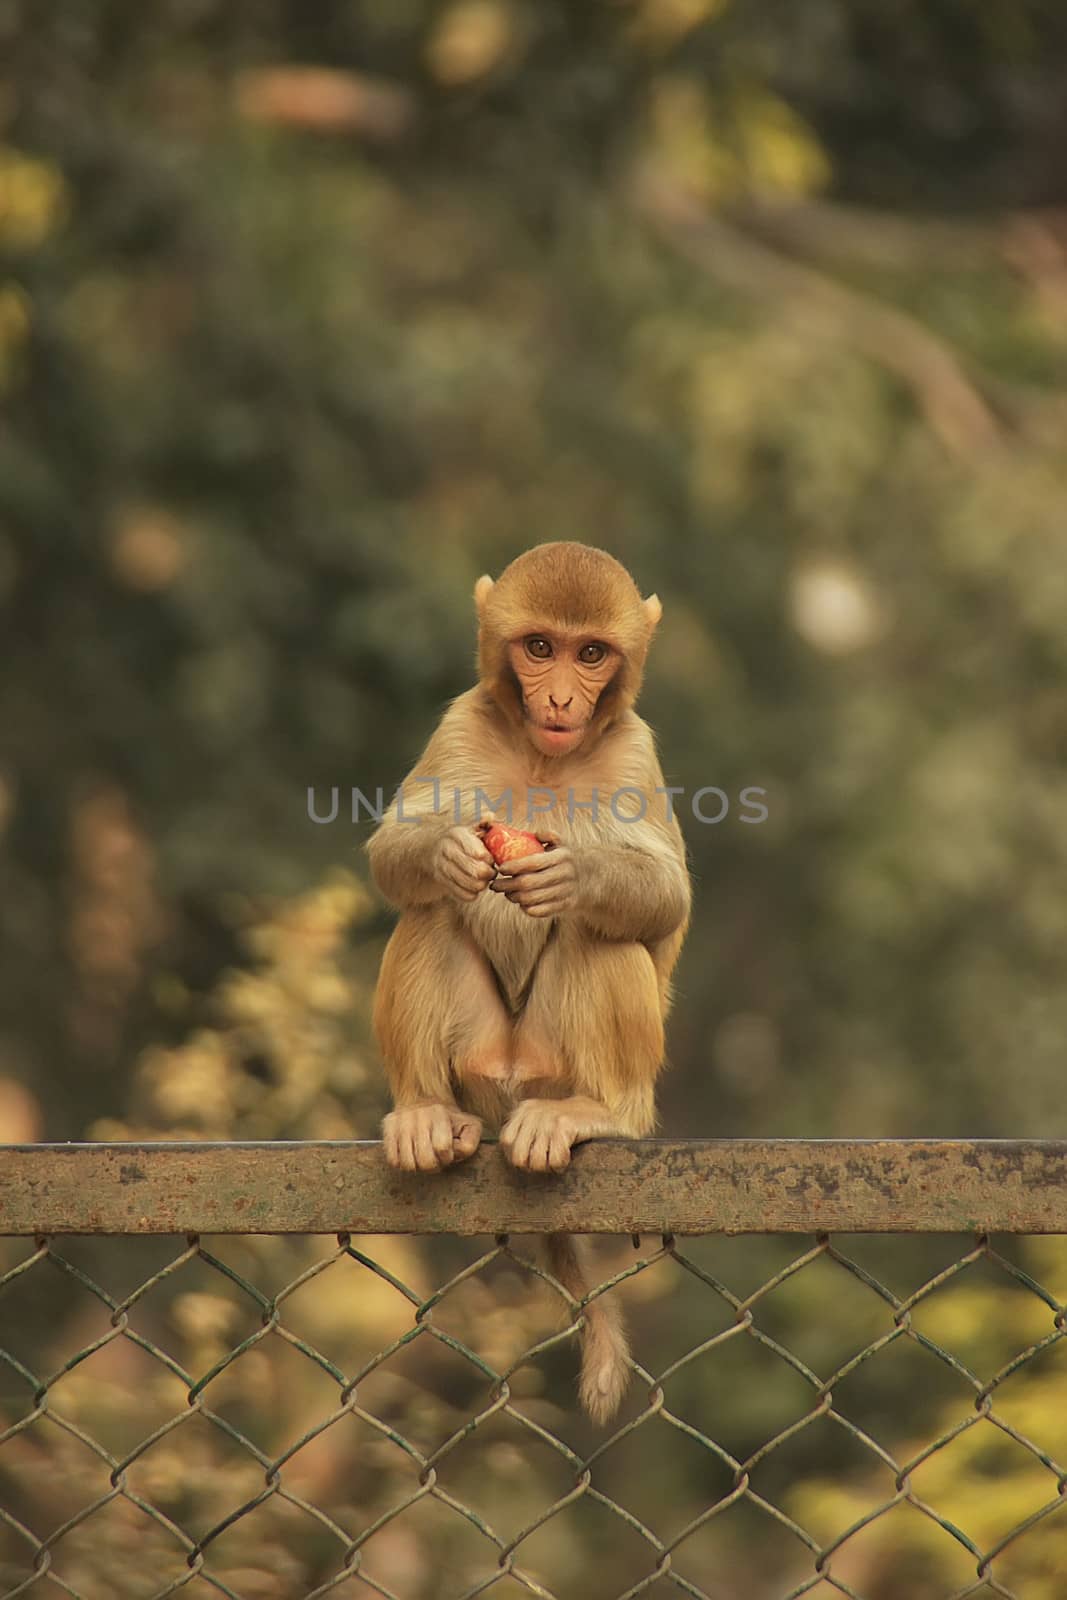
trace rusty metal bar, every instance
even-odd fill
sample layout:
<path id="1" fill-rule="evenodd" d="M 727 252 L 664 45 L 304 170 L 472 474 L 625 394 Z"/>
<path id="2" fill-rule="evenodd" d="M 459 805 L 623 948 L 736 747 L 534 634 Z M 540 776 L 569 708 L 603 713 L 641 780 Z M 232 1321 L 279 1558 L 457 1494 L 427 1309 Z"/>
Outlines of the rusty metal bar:
<path id="1" fill-rule="evenodd" d="M 0 1145 L 0 1234 L 334 1233 L 446 1232 L 460 1234 L 531 1233 L 558 1230 L 586 1233 L 763 1233 L 961 1231 L 1067 1233 L 1067 1141 L 710 1139 L 706 1140 L 598 1140 L 576 1149 L 570 1170 L 558 1177 L 518 1173 L 490 1141 L 468 1162 L 436 1176 L 397 1174 L 386 1168 L 377 1141 Z"/>

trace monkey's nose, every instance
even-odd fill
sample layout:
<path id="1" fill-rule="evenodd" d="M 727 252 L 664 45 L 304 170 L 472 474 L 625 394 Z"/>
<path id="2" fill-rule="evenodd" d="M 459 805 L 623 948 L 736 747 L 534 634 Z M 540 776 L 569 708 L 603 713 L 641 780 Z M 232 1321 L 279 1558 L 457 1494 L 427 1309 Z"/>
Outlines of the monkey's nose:
<path id="1" fill-rule="evenodd" d="M 548 697 L 551 705 L 554 710 L 567 710 L 572 703 L 573 695 L 569 696 L 566 701 L 562 703 L 558 702 L 553 694 L 550 692 Z"/>

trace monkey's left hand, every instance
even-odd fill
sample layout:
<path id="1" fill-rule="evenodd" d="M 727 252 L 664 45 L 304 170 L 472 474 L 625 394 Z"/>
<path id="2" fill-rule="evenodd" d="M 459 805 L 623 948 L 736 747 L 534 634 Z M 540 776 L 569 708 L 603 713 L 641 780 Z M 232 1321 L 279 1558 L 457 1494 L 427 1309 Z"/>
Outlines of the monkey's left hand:
<path id="1" fill-rule="evenodd" d="M 538 830 L 538 838 L 549 846 L 545 852 L 508 861 L 488 887 L 502 894 L 532 917 L 554 916 L 575 908 L 578 895 L 578 874 L 574 854 L 552 834 Z"/>

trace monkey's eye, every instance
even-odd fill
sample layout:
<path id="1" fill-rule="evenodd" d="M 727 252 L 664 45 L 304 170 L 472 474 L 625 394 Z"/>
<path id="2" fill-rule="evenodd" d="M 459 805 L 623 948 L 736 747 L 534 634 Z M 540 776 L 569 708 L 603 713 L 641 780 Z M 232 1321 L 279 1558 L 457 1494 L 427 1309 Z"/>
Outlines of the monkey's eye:
<path id="1" fill-rule="evenodd" d="M 579 651 L 578 658 L 583 664 L 592 665 L 600 664 L 605 658 L 607 653 L 605 645 L 598 643 L 589 643 Z"/>
<path id="2" fill-rule="evenodd" d="M 528 654 L 536 659 L 543 660 L 549 659 L 553 653 L 550 643 L 544 638 L 535 636 L 527 639 L 524 644 Z"/>

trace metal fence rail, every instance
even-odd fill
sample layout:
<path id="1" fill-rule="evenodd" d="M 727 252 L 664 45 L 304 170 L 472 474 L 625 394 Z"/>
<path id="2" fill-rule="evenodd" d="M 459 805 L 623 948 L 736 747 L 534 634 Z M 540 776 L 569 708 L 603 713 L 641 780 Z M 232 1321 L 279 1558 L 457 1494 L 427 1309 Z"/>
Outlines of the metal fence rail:
<path id="1" fill-rule="evenodd" d="M 1058 1596 L 1067 1562 L 1064 1453 L 1053 1401 L 1067 1393 L 1064 1304 L 991 1235 L 1067 1235 L 1067 1143 L 1006 1141 L 596 1141 L 558 1178 L 515 1173 L 490 1143 L 468 1164 L 432 1178 L 389 1173 L 376 1143 L 67 1145 L 0 1147 L 0 1233 L 5 1236 L 0 1302 L 0 1594 L 61 1593 L 87 1600 L 203 1593 L 255 1600 L 365 1594 L 407 1600 L 534 1594 L 552 1600 L 620 1600 L 679 1592 L 707 1600 L 797 1600 L 803 1595 L 912 1600 L 912 1596 Z M 631 1403 L 611 1428 L 570 1443 L 546 1400 L 529 1400 L 522 1373 L 574 1342 L 584 1308 L 511 1236 L 557 1231 L 636 1235 L 637 1255 L 592 1290 L 590 1299 L 670 1270 L 685 1285 L 685 1346 L 654 1368 L 635 1358 Z M 739 1451 L 693 1408 L 695 1363 L 733 1361 L 741 1351 L 789 1378 L 791 1411 L 754 1447 Z M 960 1399 L 922 1438 L 888 1444 L 848 1386 L 896 1347 L 933 1362 Z M 359 1309 L 372 1283 L 405 1308 L 402 1328 L 371 1351 L 326 1349 L 301 1326 L 302 1291 L 355 1268 L 344 1297 Z M 956 1339 L 930 1336 L 925 1312 L 980 1271 L 1023 1331 L 991 1372 L 963 1360 Z M 921 1480 L 929 1464 L 988 1440 L 1013 1451 L 1033 1504 L 1005 1500 L 995 1474 L 971 1530 L 925 1494 Z M 476 1336 L 506 1270 L 541 1281 L 525 1287 L 562 1305 L 565 1325 L 503 1359 L 478 1350 Z M 811 1529 L 771 1470 L 817 1433 L 850 1453 L 827 1504 L 853 1508 L 831 1533 Z M 864 1309 L 822 1368 L 782 1340 L 779 1296 L 823 1273 L 813 1307 L 826 1317 L 846 1290 Z M 490 1235 L 495 1243 L 445 1275 L 432 1291 L 410 1285 L 361 1235 Z M 889 1288 L 840 1234 L 971 1234 L 905 1292 Z M 200 1236 L 336 1235 L 282 1284 L 265 1290 Z M 687 1457 L 680 1521 L 657 1532 L 640 1510 L 642 1450 L 665 1429 Z M 736 1235 L 797 1235 L 755 1285 L 736 1290 L 700 1256 L 701 1240 Z M 388 1387 L 393 1364 L 433 1351 L 463 1370 L 427 1444 L 418 1388 Z M 119 1293 L 78 1257 L 78 1235 L 113 1236 L 142 1251 L 154 1234 L 163 1256 Z M 608 1519 L 568 1588 L 556 1587 L 563 1557 L 545 1541 L 579 1507 Z M 179 1350 L 151 1305 L 174 1298 L 190 1272 L 215 1287 L 186 1298 L 209 1327 Z M 262 1423 L 304 1379 L 281 1377 L 280 1351 L 319 1386 L 283 1442 L 263 1437 Z M 536 1456 L 490 1515 L 479 1496 L 478 1453 L 493 1441 L 494 1480 Z M 909 1556 L 897 1570 L 889 1543 L 859 1556 L 906 1507 Z M 479 1279 L 488 1294 L 459 1333 L 445 1324 L 445 1310 Z M 954 1577 L 938 1586 L 936 1561 L 915 1577 L 928 1538 L 945 1541 Z M 790 1551 L 775 1572 L 759 1559 L 760 1528 Z M 1024 1393 L 1037 1427 L 1027 1432 L 1008 1401 Z M 707 1542 L 746 1518 L 740 1544 Z M 60 1327 L 74 1332 L 58 1360 L 49 1343 Z M 94 1363 L 113 1383 L 77 1387 Z M 752 1574 L 730 1565 L 740 1549 L 754 1549 Z M 1000 1300 L 968 1301 L 975 1322 Z M 57 1274 L 68 1300 L 56 1311 L 51 1287 Z M 611 1544 L 626 1539 L 624 1582 Z M 628 1450 L 628 1476 L 612 1472 Z"/>

